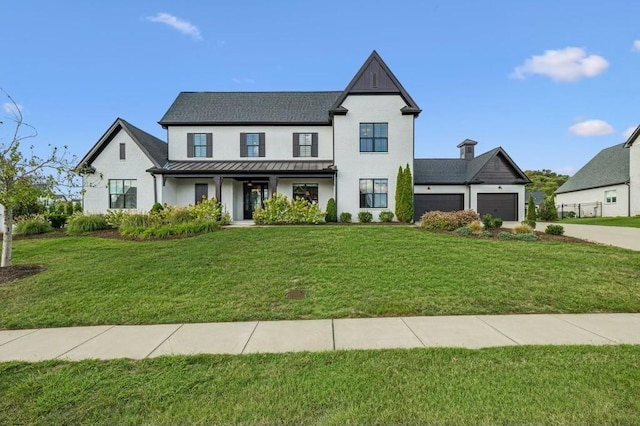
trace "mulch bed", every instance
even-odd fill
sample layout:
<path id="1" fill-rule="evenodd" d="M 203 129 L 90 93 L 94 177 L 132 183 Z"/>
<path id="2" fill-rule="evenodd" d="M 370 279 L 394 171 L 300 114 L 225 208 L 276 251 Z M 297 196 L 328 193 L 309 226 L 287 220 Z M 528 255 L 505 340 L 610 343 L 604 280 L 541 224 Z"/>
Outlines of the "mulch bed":
<path id="1" fill-rule="evenodd" d="M 12 282 L 41 272 L 47 268 L 43 265 L 11 265 L 13 266 L 0 267 L 0 285 L 7 284 Z"/>

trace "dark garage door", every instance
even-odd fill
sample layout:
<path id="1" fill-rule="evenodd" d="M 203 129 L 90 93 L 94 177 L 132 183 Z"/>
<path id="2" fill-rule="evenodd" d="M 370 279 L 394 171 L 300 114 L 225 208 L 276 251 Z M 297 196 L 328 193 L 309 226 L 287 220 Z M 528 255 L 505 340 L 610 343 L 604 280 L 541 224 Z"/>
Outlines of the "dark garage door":
<path id="1" fill-rule="evenodd" d="M 464 209 L 464 194 L 416 194 L 414 200 L 414 207 L 415 216 L 414 218 L 417 222 L 423 214 L 428 211 L 456 211 Z"/>
<path id="2" fill-rule="evenodd" d="M 494 217 L 498 217 L 506 221 L 517 221 L 517 209 L 518 193 L 479 193 L 477 197 L 477 204 L 478 212 L 481 216 L 486 214 L 490 214 Z"/>

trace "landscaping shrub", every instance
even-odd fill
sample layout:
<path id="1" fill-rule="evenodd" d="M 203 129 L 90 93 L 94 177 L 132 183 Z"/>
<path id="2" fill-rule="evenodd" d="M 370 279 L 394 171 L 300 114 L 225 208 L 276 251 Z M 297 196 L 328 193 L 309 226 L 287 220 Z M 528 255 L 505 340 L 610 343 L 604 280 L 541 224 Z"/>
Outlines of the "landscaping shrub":
<path id="1" fill-rule="evenodd" d="M 529 233 L 515 234 L 507 232 L 500 232 L 498 236 L 500 240 L 506 240 L 529 241 L 537 241 L 538 237 L 534 234 L 533 233 Z"/>
<path id="2" fill-rule="evenodd" d="M 381 211 L 379 215 L 379 221 L 387 223 L 392 222 L 392 221 L 394 217 L 394 213 L 390 211 Z"/>
<path id="3" fill-rule="evenodd" d="M 536 221 L 534 220 L 525 219 L 523 222 L 520 223 L 525 224 L 529 226 L 533 229 L 537 228 L 536 227 Z"/>
<path id="4" fill-rule="evenodd" d="M 53 228 L 43 215 L 30 215 L 21 217 L 16 220 L 15 235 L 32 235 L 41 234 L 53 231 Z"/>
<path id="5" fill-rule="evenodd" d="M 564 234 L 564 230 L 563 226 L 559 225 L 551 224 L 546 227 L 545 232 L 546 234 L 553 235 L 562 235 Z"/>
<path id="6" fill-rule="evenodd" d="M 413 185 L 413 180 L 409 164 L 408 163 L 404 169 L 400 165 L 398 172 L 396 182 L 395 202 L 396 216 L 399 221 L 406 223 L 412 222 L 414 214 Z"/>
<path id="7" fill-rule="evenodd" d="M 130 215 L 129 211 L 123 210 L 107 210 L 105 218 L 109 226 L 113 228 L 118 228 L 120 224 L 125 217 Z"/>
<path id="8" fill-rule="evenodd" d="M 313 204 L 302 198 L 299 198 L 289 201 L 285 195 L 278 193 L 274 193 L 271 197 L 264 202 L 264 207 L 256 209 L 253 214 L 253 219 L 256 224 L 316 224 L 320 223 L 324 220 L 325 216 L 317 204 Z"/>
<path id="9" fill-rule="evenodd" d="M 220 224 L 212 220 L 195 220 L 191 222 L 171 224 L 164 224 L 156 226 L 147 227 L 143 226 L 135 226 L 125 227 L 120 231 L 122 236 L 140 239 L 159 239 L 177 235 L 183 236 L 215 231 L 220 228 Z"/>
<path id="10" fill-rule="evenodd" d="M 534 199 L 533 195 L 530 194 L 528 202 L 527 211 L 525 222 L 532 226 L 535 230 L 536 214 L 536 208 Z"/>
<path id="11" fill-rule="evenodd" d="M 163 210 L 164 210 L 162 204 L 155 202 L 150 210 L 150 213 L 157 213 Z"/>
<path id="12" fill-rule="evenodd" d="M 214 198 L 207 199 L 203 197 L 203 200 L 189 208 L 191 219 L 206 221 L 214 221 L 223 224 L 229 224 L 224 221 L 224 206 Z M 164 212 L 164 209 L 160 210 Z"/>
<path id="13" fill-rule="evenodd" d="M 340 217 L 340 222 L 346 223 L 350 223 L 352 221 L 352 217 L 351 213 L 347 212 L 341 212 Z"/>
<path id="14" fill-rule="evenodd" d="M 364 223 L 369 223 L 372 221 L 373 217 L 372 213 L 367 211 L 362 211 L 358 213 L 358 218 L 359 222 Z"/>
<path id="15" fill-rule="evenodd" d="M 453 231 L 458 228 L 466 226 L 475 220 L 479 220 L 479 216 L 474 210 L 465 210 L 463 211 L 446 212 L 436 211 L 426 212 L 421 218 L 421 227 L 428 230 L 437 230 Z"/>
<path id="16" fill-rule="evenodd" d="M 484 229 L 483 223 L 478 220 L 474 220 L 467 225 L 468 228 L 470 228 L 473 234 L 477 234 L 481 233 Z"/>
<path id="17" fill-rule="evenodd" d="M 553 196 L 547 196 L 543 201 L 540 206 L 538 210 L 538 219 L 542 221 L 555 221 L 558 219 L 558 215 L 557 210 Z"/>
<path id="18" fill-rule="evenodd" d="M 108 229 L 109 226 L 104 216 L 99 214 L 86 215 L 75 213 L 68 218 L 66 229 L 67 234 L 74 235 L 101 230 Z"/>
<path id="19" fill-rule="evenodd" d="M 493 229 L 497 229 L 501 227 L 504 221 L 500 218 L 495 218 L 491 215 L 490 214 L 486 214 L 482 216 L 482 222 L 485 228 L 485 229 L 489 230 Z"/>
<path id="20" fill-rule="evenodd" d="M 469 236 L 473 234 L 473 233 L 472 229 L 466 226 L 465 227 L 461 227 L 454 230 L 455 233 L 462 236 Z"/>
<path id="21" fill-rule="evenodd" d="M 529 225 L 525 223 L 523 223 L 515 226 L 514 225 L 513 232 L 515 234 L 532 234 L 533 232 L 533 228 Z"/>
<path id="22" fill-rule="evenodd" d="M 49 222 L 53 228 L 58 229 L 64 227 L 67 221 L 68 217 L 66 214 L 57 212 L 53 211 L 55 212 L 50 212 L 45 215 L 46 218 Z"/>
<path id="23" fill-rule="evenodd" d="M 484 230 L 478 234 L 478 237 L 483 238 L 492 238 L 493 236 L 493 234 L 491 232 Z"/>
<path id="24" fill-rule="evenodd" d="M 325 221 L 334 223 L 338 221 L 337 212 L 337 206 L 334 198 L 330 198 L 327 203 L 326 210 Z"/>
<path id="25" fill-rule="evenodd" d="M 498 238 L 502 240 L 515 240 L 515 234 L 503 231 L 498 234 Z"/>

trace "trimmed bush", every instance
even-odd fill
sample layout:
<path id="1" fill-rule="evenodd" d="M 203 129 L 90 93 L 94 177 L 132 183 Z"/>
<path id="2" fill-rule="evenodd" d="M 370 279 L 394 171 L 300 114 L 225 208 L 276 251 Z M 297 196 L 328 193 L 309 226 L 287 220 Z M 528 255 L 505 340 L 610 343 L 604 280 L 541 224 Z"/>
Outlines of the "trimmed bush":
<path id="1" fill-rule="evenodd" d="M 16 222 L 15 233 L 17 235 L 31 235 L 42 234 L 50 232 L 54 230 L 50 223 L 45 218 L 43 215 L 31 215 L 29 216 L 25 216 L 18 218 Z"/>
<path id="2" fill-rule="evenodd" d="M 538 219 L 542 221 L 554 221 L 558 220 L 558 215 L 557 210 L 553 196 L 547 196 L 541 204 L 538 210 Z"/>
<path id="3" fill-rule="evenodd" d="M 454 230 L 455 233 L 462 236 L 469 236 L 473 234 L 473 233 L 472 229 L 466 226 L 465 227 L 461 227 Z"/>
<path id="4" fill-rule="evenodd" d="M 358 213 L 358 218 L 359 222 L 364 223 L 369 223 L 372 221 L 373 217 L 372 213 L 367 211 L 362 211 Z"/>
<path id="5" fill-rule="evenodd" d="M 53 228 L 58 229 L 64 227 L 67 221 L 68 217 L 66 214 L 57 212 L 50 212 L 45 215 L 45 216 Z"/>
<path id="6" fill-rule="evenodd" d="M 99 214 L 85 215 L 75 213 L 67 219 L 66 233 L 72 235 L 77 235 L 89 232 L 108 229 L 109 226 L 104 216 Z"/>
<path id="7" fill-rule="evenodd" d="M 504 221 L 500 218 L 495 218 L 491 215 L 490 214 L 486 214 L 482 216 L 482 222 L 485 228 L 485 229 L 489 230 L 493 229 L 497 229 L 501 227 Z"/>
<path id="8" fill-rule="evenodd" d="M 533 232 L 533 228 L 529 225 L 525 223 L 523 223 L 515 226 L 514 225 L 513 232 L 515 234 L 532 234 Z"/>
<path id="9" fill-rule="evenodd" d="M 162 204 L 155 202 L 150 210 L 150 213 L 157 213 L 163 210 L 164 210 Z"/>
<path id="10" fill-rule="evenodd" d="M 326 210 L 325 221 L 334 223 L 338 221 L 337 212 L 337 206 L 334 198 L 330 198 L 327 203 Z"/>
<path id="11" fill-rule="evenodd" d="M 502 240 L 515 240 L 515 234 L 503 231 L 498 234 L 498 238 Z"/>
<path id="12" fill-rule="evenodd" d="M 379 221 L 387 223 L 392 222 L 392 221 L 394 217 L 394 213 L 390 211 L 381 211 L 379 215 Z"/>
<path id="13" fill-rule="evenodd" d="M 563 235 L 564 233 L 564 229 L 562 225 L 558 225 L 552 224 L 546 227 L 545 232 L 546 234 L 553 235 Z"/>
<path id="14" fill-rule="evenodd" d="M 498 234 L 499 239 L 504 240 L 527 241 L 538 241 L 538 237 L 535 234 L 531 233 L 514 234 L 506 232 L 500 232 L 499 236 Z"/>
<path id="15" fill-rule="evenodd" d="M 463 211 L 446 212 L 436 211 L 426 212 L 421 218 L 420 226 L 424 229 L 438 231 L 453 231 L 458 228 L 466 226 L 475 220 L 479 220 L 479 216 L 474 210 L 465 210 Z"/>
<path id="16" fill-rule="evenodd" d="M 352 217 L 351 213 L 347 212 L 341 212 L 340 217 L 340 222 L 346 223 L 350 223 L 352 221 Z"/>
<path id="17" fill-rule="evenodd" d="M 285 195 L 278 193 L 274 193 L 271 197 L 264 202 L 264 207 L 256 209 L 253 214 L 253 219 L 256 224 L 316 224 L 320 223 L 324 220 L 325 216 L 317 204 L 313 204 L 302 198 L 299 198 L 289 201 Z"/>

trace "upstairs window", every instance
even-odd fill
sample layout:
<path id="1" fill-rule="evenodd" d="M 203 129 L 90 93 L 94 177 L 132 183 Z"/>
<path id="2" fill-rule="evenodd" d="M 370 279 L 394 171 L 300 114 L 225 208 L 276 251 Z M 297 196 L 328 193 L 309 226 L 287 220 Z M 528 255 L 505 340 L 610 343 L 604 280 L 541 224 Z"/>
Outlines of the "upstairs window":
<path id="1" fill-rule="evenodd" d="M 198 158 L 208 158 L 212 157 L 212 133 L 187 133 L 187 157 L 191 158 L 195 157 Z"/>
<path id="2" fill-rule="evenodd" d="M 617 194 L 616 190 L 608 190 L 610 191 L 605 191 L 605 203 L 608 204 L 615 204 L 617 201 Z"/>
<path id="3" fill-rule="evenodd" d="M 388 152 L 388 123 L 360 123 L 360 152 Z"/>
<path id="4" fill-rule="evenodd" d="M 108 181 L 109 195 L 109 209 L 137 209 L 137 185 L 136 180 L 126 179 L 111 179 Z"/>
<path id="5" fill-rule="evenodd" d="M 124 143 L 120 143 L 119 148 L 119 156 L 120 160 L 125 160 L 126 158 L 126 144 Z"/>
<path id="6" fill-rule="evenodd" d="M 388 179 L 360 179 L 360 208 L 387 208 Z"/>
<path id="7" fill-rule="evenodd" d="M 241 133 L 240 146 L 240 157 L 265 157 L 265 133 Z"/>
<path id="8" fill-rule="evenodd" d="M 318 157 L 318 133 L 293 133 L 293 157 Z"/>

